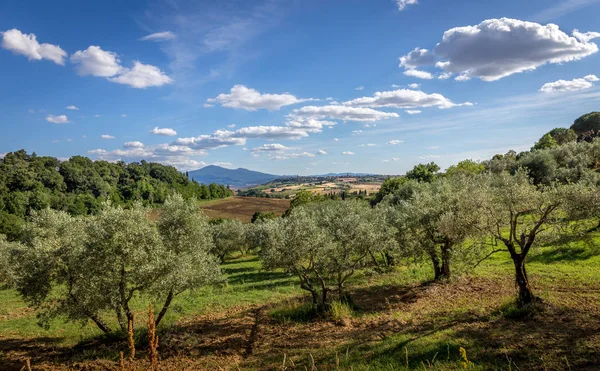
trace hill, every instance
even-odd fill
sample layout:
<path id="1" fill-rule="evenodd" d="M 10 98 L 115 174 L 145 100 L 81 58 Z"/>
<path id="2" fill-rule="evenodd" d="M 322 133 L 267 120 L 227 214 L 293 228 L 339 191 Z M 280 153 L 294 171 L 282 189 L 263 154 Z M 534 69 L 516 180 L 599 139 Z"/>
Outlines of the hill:
<path id="1" fill-rule="evenodd" d="M 583 115 L 574 121 L 574 123 L 571 127 L 577 134 L 581 134 L 590 131 L 600 131 L 600 112 L 592 112 L 587 114 Z"/>
<path id="2" fill-rule="evenodd" d="M 235 188 L 242 188 L 267 183 L 280 177 L 279 175 L 267 174 L 242 168 L 234 169 L 229 169 L 214 165 L 210 165 L 195 171 L 191 171 L 188 173 L 190 178 L 200 183 L 206 184 L 215 183 L 228 185 Z"/>

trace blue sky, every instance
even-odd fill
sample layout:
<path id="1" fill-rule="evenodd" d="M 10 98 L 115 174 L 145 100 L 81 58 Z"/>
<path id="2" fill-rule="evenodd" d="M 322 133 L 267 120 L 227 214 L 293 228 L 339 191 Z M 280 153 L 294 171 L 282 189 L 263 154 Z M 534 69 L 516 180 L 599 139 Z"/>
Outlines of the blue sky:
<path id="1" fill-rule="evenodd" d="M 182 170 L 193 170 L 209 164 L 246 168 L 279 174 L 315 174 L 333 172 L 403 173 L 417 163 L 434 161 L 444 168 L 467 158 L 482 160 L 511 149 L 524 150 L 551 128 L 568 126 L 580 115 L 600 108 L 600 55 L 597 44 L 600 39 L 600 0 L 505 0 L 501 1 L 443 0 L 320 0 L 128 1 L 23 1 L 0 2 L 0 148 L 0 154 L 20 149 L 63 158 L 78 154 L 97 159 L 135 161 L 143 159 L 173 165 Z"/>

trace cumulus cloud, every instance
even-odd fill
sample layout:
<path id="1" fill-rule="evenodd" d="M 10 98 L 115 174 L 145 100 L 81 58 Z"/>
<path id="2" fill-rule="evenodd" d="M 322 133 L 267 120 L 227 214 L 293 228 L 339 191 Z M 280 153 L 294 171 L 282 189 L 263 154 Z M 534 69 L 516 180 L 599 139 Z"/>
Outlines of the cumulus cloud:
<path id="1" fill-rule="evenodd" d="M 328 153 L 326 151 L 322 150 L 318 150 L 317 153 L 319 155 L 327 155 Z"/>
<path id="2" fill-rule="evenodd" d="M 539 91 L 546 93 L 555 92 L 564 92 L 577 91 L 587 89 L 593 87 L 593 83 L 599 81 L 598 77 L 594 75 L 588 75 L 582 78 L 578 78 L 571 80 L 557 80 L 557 81 L 544 84 Z"/>
<path id="3" fill-rule="evenodd" d="M 324 127 L 331 127 L 336 125 L 336 123 L 332 121 L 326 121 L 322 120 L 310 119 L 295 118 L 291 116 L 286 123 L 286 126 L 292 128 L 308 132 L 309 133 L 320 133 Z"/>
<path id="4" fill-rule="evenodd" d="M 196 137 L 179 138 L 172 144 L 184 146 L 194 149 L 201 150 L 208 149 L 214 149 L 227 146 L 236 145 L 243 145 L 247 142 L 245 138 L 235 137 L 233 132 L 225 130 L 216 130 L 213 134 L 207 135 L 200 135 Z"/>
<path id="5" fill-rule="evenodd" d="M 407 6 L 417 4 L 418 2 L 418 0 L 396 0 L 396 2 L 400 11 L 403 11 Z"/>
<path id="6" fill-rule="evenodd" d="M 409 88 L 413 89 L 417 89 L 422 85 L 417 83 L 416 83 L 412 83 L 408 85 Z M 396 88 L 399 86 L 395 86 Z"/>
<path id="7" fill-rule="evenodd" d="M 346 151 L 342 152 L 342 155 L 353 155 L 356 153 L 349 151 Z"/>
<path id="8" fill-rule="evenodd" d="M 451 74 L 458 74 L 457 81 L 463 81 L 473 78 L 478 78 L 484 81 L 494 81 L 510 75 L 533 70 L 548 63 L 555 64 L 570 62 L 584 58 L 597 52 L 599 47 L 590 41 L 600 36 L 598 32 L 583 33 L 575 30 L 570 37 L 555 24 L 543 25 L 536 23 L 507 18 L 486 20 L 477 25 L 452 28 L 444 33 L 442 39 L 432 52 L 438 62 L 434 65 L 444 71 L 440 78 L 446 78 Z M 422 58 L 413 51 L 401 58 L 401 66 L 412 69 L 432 63 L 428 51 Z"/>
<path id="9" fill-rule="evenodd" d="M 167 31 L 163 32 L 159 32 L 150 34 L 139 39 L 139 40 L 144 41 L 151 41 L 158 42 L 172 40 L 176 38 L 176 34 L 170 31 Z"/>
<path id="10" fill-rule="evenodd" d="M 67 119 L 69 118 L 65 115 L 61 115 L 55 116 L 50 114 L 46 116 L 46 121 L 57 124 L 65 124 L 71 122 Z"/>
<path id="11" fill-rule="evenodd" d="M 321 119 L 327 118 L 348 121 L 363 121 L 370 122 L 399 117 L 398 113 L 391 113 L 379 111 L 368 108 L 331 105 L 326 106 L 306 106 L 293 111 L 293 116 L 299 117 Z"/>
<path id="12" fill-rule="evenodd" d="M 158 67 L 147 64 L 144 64 L 135 60 L 133 69 L 123 69 L 118 76 L 109 78 L 109 81 L 121 84 L 125 84 L 135 88 L 145 88 L 165 85 L 173 83 L 173 80 L 159 69 Z"/>
<path id="13" fill-rule="evenodd" d="M 282 155 L 277 155 L 270 157 L 271 159 L 276 160 L 284 160 L 297 158 L 302 157 L 306 157 L 310 158 L 315 157 L 315 154 L 308 152 L 302 152 L 300 153 L 290 153 Z"/>
<path id="14" fill-rule="evenodd" d="M 19 54 L 25 56 L 30 60 L 41 60 L 43 59 L 50 60 L 59 65 L 64 65 L 67 53 L 57 45 L 45 43 L 41 44 L 38 42 L 35 34 L 25 34 L 17 29 L 12 29 L 0 33 L 2 36 L 2 40 L 1 47 L 16 54 Z"/>
<path id="15" fill-rule="evenodd" d="M 364 86 L 359 86 L 357 87 L 353 90 L 360 91 L 364 90 Z"/>
<path id="16" fill-rule="evenodd" d="M 125 142 L 123 145 L 124 148 L 143 148 L 144 146 L 144 144 L 142 142 L 138 141 L 131 141 L 129 142 Z"/>
<path id="17" fill-rule="evenodd" d="M 104 139 L 115 139 L 115 137 L 111 135 L 105 134 L 101 134 L 99 138 Z"/>
<path id="18" fill-rule="evenodd" d="M 104 51 L 98 46 L 91 45 L 85 50 L 76 51 L 70 58 L 71 63 L 75 64 L 77 73 L 83 76 L 90 75 L 100 77 L 110 77 L 119 73 L 122 69 L 117 54 L 109 51 Z"/>
<path id="19" fill-rule="evenodd" d="M 175 136 L 177 133 L 174 129 L 170 128 L 161 128 L 155 127 L 154 129 L 149 132 L 156 135 L 169 136 Z"/>
<path id="20" fill-rule="evenodd" d="M 415 69 L 408 69 L 403 72 L 403 74 L 410 77 L 414 77 L 416 78 L 429 80 L 433 79 L 433 75 L 429 72 Z"/>
<path id="21" fill-rule="evenodd" d="M 66 107 L 66 109 L 73 110 L 79 110 L 79 108 L 74 105 L 70 105 Z"/>
<path id="22" fill-rule="evenodd" d="M 405 112 L 410 115 L 414 115 L 422 113 L 422 111 L 420 110 L 406 110 Z"/>
<path id="23" fill-rule="evenodd" d="M 434 63 L 435 59 L 434 54 L 430 51 L 426 49 L 416 48 L 405 56 L 400 57 L 400 66 L 409 69 L 414 69 L 424 65 L 430 65 Z"/>
<path id="24" fill-rule="evenodd" d="M 405 142 L 402 140 L 390 140 L 388 143 L 388 144 L 395 145 L 400 144 Z"/>
<path id="25" fill-rule="evenodd" d="M 361 144 L 358 146 L 362 148 L 365 147 L 376 147 L 376 144 L 370 143 L 366 143 L 368 144 Z"/>
<path id="26" fill-rule="evenodd" d="M 75 52 L 70 58 L 71 63 L 75 64 L 77 73 L 83 76 L 89 75 L 99 77 L 105 77 L 109 81 L 116 83 L 129 85 L 134 88 L 145 88 L 170 84 L 174 81 L 157 67 L 134 60 L 133 68 L 126 68 L 121 65 L 117 54 L 113 52 L 103 50 L 98 46 L 93 45 L 84 50 Z"/>
<path id="27" fill-rule="evenodd" d="M 277 110 L 284 106 L 295 104 L 307 101 L 312 99 L 300 99 L 289 93 L 277 94 L 263 94 L 256 90 L 247 87 L 243 85 L 236 85 L 231 88 L 230 94 L 221 94 L 214 98 L 207 99 L 207 104 L 213 104 L 218 103 L 225 107 L 237 109 L 244 109 L 250 111 L 255 111 L 259 109 L 267 109 L 272 111 Z"/>
<path id="28" fill-rule="evenodd" d="M 235 131 L 235 135 L 239 137 L 248 138 L 282 139 L 300 139 L 309 136 L 306 130 L 285 126 L 252 126 L 250 127 L 245 127 Z"/>
<path id="29" fill-rule="evenodd" d="M 346 106 L 355 107 L 379 107 L 402 108 L 406 109 L 422 107 L 437 107 L 442 109 L 465 105 L 473 105 L 469 102 L 458 104 L 454 103 L 450 100 L 442 95 L 436 93 L 428 94 L 421 91 L 404 89 L 400 89 L 392 91 L 377 92 L 371 97 L 364 97 L 342 103 Z"/>

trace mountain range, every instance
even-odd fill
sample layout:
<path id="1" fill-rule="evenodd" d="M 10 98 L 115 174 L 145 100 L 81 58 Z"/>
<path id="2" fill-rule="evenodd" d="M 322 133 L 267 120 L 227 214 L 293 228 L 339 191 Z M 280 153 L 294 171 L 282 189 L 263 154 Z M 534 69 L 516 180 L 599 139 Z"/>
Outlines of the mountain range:
<path id="1" fill-rule="evenodd" d="M 233 169 L 229 169 L 214 165 L 209 165 L 198 170 L 190 171 L 188 173 L 189 178 L 203 184 L 217 183 L 218 184 L 228 185 L 234 188 L 244 188 L 264 184 L 280 178 L 288 178 L 293 176 L 287 175 L 277 175 L 264 173 L 243 168 Z M 355 173 L 330 173 L 326 174 L 315 175 L 312 177 L 326 177 L 349 176 L 364 176 L 373 174 Z"/>

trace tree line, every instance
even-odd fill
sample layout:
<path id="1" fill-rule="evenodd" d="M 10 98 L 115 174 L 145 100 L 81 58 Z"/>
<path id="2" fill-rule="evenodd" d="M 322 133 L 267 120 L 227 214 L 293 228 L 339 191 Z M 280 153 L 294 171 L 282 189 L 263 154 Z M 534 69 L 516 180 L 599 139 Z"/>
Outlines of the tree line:
<path id="1" fill-rule="evenodd" d="M 173 167 L 144 161 L 127 164 L 123 162 L 94 161 L 82 156 L 74 156 L 65 161 L 52 157 L 29 154 L 21 150 L 5 154 L 0 161 L 0 234 L 6 234 L 11 241 L 20 238 L 19 233 L 26 218 L 34 211 L 49 208 L 64 211 L 72 215 L 83 215 L 98 214 L 104 202 L 108 200 L 114 205 L 129 206 L 138 201 L 148 206 L 162 204 L 171 193 L 181 194 L 184 198 L 209 199 L 230 197 L 234 193 L 227 187 L 215 184 L 203 185 L 193 181 Z"/>

